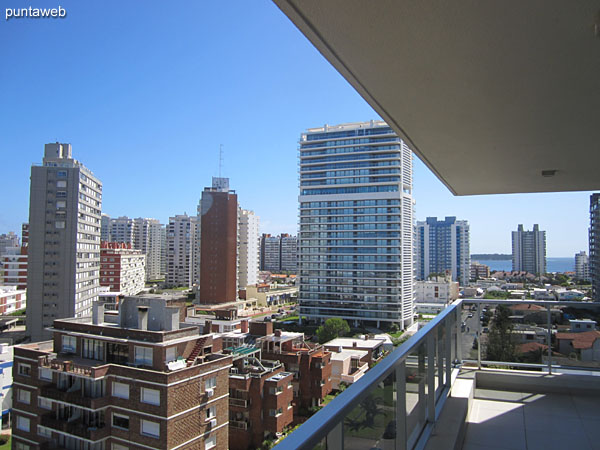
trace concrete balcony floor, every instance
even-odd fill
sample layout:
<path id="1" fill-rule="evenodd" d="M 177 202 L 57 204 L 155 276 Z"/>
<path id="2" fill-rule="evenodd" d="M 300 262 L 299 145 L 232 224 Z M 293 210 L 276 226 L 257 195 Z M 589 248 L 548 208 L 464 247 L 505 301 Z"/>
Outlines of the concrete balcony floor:
<path id="1" fill-rule="evenodd" d="M 532 450 L 575 449 L 579 450 L 600 449 L 600 395 L 596 393 L 585 394 L 581 393 L 555 393 L 543 394 L 483 389 L 477 388 L 474 393 L 474 398 L 468 418 L 466 434 L 462 450 Z"/>

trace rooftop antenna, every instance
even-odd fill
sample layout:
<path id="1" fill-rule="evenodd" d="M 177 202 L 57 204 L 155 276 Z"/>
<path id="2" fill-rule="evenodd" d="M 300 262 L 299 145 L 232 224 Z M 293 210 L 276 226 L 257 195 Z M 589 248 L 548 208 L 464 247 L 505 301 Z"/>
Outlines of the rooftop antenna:
<path id="1" fill-rule="evenodd" d="M 219 151 L 219 178 L 221 178 L 222 167 L 223 159 L 223 144 L 220 144 Z"/>

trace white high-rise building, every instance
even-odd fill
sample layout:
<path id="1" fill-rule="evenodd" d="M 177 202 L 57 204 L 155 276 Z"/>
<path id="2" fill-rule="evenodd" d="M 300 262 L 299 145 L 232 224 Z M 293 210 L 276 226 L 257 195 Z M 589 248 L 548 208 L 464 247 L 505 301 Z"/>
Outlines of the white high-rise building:
<path id="1" fill-rule="evenodd" d="M 195 256 L 195 240 L 198 217 L 185 214 L 170 217 L 166 232 L 167 248 L 167 271 L 165 281 L 167 285 L 174 286 L 193 286 L 196 263 Z"/>
<path id="2" fill-rule="evenodd" d="M 259 217 L 252 211 L 239 208 L 238 217 L 238 289 L 245 289 L 249 285 L 257 285 L 259 272 L 260 256 Z"/>
<path id="3" fill-rule="evenodd" d="M 134 246 L 134 220 L 126 216 L 120 216 L 122 217 L 114 218 L 110 219 L 110 225 L 109 229 L 110 235 L 110 240 L 113 242 L 118 242 L 122 243 L 131 244 Z"/>
<path id="4" fill-rule="evenodd" d="M 380 327 L 384 322 L 395 323 L 404 328 L 413 323 L 414 311 L 412 152 L 384 121 L 371 121 L 310 129 L 301 135 L 299 152 L 300 156 L 300 218 L 299 243 L 300 315 L 314 321 L 322 321 L 332 317 L 339 317 L 357 324 L 361 322 Z"/>
<path id="5" fill-rule="evenodd" d="M 470 231 L 468 221 L 464 220 L 458 220 L 454 217 L 446 217 L 443 221 L 433 217 L 429 217 L 424 221 L 417 222 L 415 244 L 416 274 L 417 280 L 427 280 L 430 274 L 438 274 L 445 275 L 447 271 L 454 281 L 458 281 L 462 286 L 466 286 L 470 279 Z"/>
<path id="6" fill-rule="evenodd" d="M 535 274 L 546 274 L 546 231 L 539 231 L 539 225 L 534 223 L 533 231 L 524 231 L 522 224 L 518 224 L 518 230 L 512 232 L 512 267 L 513 271 L 523 271 Z"/>
<path id="7" fill-rule="evenodd" d="M 298 241 L 296 236 L 282 235 L 281 238 L 281 264 L 280 271 L 287 272 L 296 273 L 298 264 Z"/>
<path id="8" fill-rule="evenodd" d="M 156 280 L 162 278 L 163 274 L 161 270 L 162 244 L 161 240 L 162 238 L 161 232 L 162 226 L 157 219 L 149 218 L 135 218 L 133 222 L 134 238 L 133 247 L 138 250 L 141 250 L 146 257 L 146 268 L 145 280 Z"/>
<path id="9" fill-rule="evenodd" d="M 100 258 L 102 184 L 84 165 L 72 158 L 71 144 L 52 143 L 45 145 L 45 152 L 42 165 L 34 165 L 31 170 L 31 186 L 29 220 L 28 275 L 27 330 L 34 342 L 51 337 L 45 329 L 56 319 L 91 315 L 92 303 L 98 299 Z"/>
<path id="10" fill-rule="evenodd" d="M 581 280 L 590 281 L 589 262 L 589 258 L 585 250 L 575 254 L 575 275 L 577 279 Z"/>

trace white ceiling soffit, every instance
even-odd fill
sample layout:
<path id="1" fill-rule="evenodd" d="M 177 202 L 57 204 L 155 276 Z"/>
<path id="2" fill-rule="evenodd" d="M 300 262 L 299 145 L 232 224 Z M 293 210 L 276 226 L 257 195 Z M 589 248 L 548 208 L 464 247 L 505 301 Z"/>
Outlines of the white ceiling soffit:
<path id="1" fill-rule="evenodd" d="M 377 112 L 403 137 L 416 153 L 451 191 L 457 195 L 588 190 L 600 189 L 600 0 L 293 0 L 274 0 L 278 6 Z"/>

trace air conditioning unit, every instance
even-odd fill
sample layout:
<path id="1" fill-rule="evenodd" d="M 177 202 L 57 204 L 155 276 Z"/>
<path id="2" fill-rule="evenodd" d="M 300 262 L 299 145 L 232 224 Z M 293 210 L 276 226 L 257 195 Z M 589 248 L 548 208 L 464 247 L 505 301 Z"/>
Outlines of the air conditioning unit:
<path id="1" fill-rule="evenodd" d="M 212 397 L 214 394 L 214 389 L 212 388 L 210 388 L 205 391 L 208 397 Z"/>
<path id="2" fill-rule="evenodd" d="M 211 429 L 214 429 L 217 425 L 217 419 L 215 418 L 216 419 L 212 419 L 209 421 L 209 425 Z"/>

